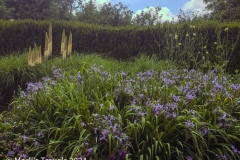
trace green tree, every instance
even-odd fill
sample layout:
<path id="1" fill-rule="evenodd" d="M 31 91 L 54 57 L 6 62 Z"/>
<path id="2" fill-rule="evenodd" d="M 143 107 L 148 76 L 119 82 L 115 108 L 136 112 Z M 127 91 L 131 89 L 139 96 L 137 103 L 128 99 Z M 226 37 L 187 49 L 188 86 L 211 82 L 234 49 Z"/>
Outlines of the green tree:
<path id="1" fill-rule="evenodd" d="M 206 14 L 200 15 L 198 11 L 192 11 L 190 10 L 184 11 L 180 9 L 179 14 L 176 16 L 178 17 L 177 21 L 180 22 L 192 21 L 207 20 L 209 19 L 209 14 Z"/>
<path id="2" fill-rule="evenodd" d="M 214 19 L 226 21 L 239 21 L 240 19 L 240 4 L 239 0 L 204 0 L 204 1 L 207 5 L 206 9 L 210 11 L 211 11 L 211 18 Z"/>
<path id="3" fill-rule="evenodd" d="M 79 3 L 79 8 L 77 12 L 76 13 L 76 19 L 79 21 L 89 23 L 99 24 L 101 21 L 101 17 L 99 11 L 97 11 L 97 7 L 93 0 L 89 0 L 88 2 L 81 0 L 79 0 L 78 5 Z"/>
<path id="4" fill-rule="evenodd" d="M 102 6 L 101 7 L 99 12 L 100 12 L 101 19 L 101 23 L 113 26 L 122 26 L 131 25 L 132 23 L 132 21 L 133 11 L 129 10 L 127 6 L 120 2 L 117 4 L 113 5 L 110 3 L 106 3 Z"/>
<path id="5" fill-rule="evenodd" d="M 74 18 L 74 11 L 79 7 L 75 4 L 77 4 L 77 1 L 75 0 L 53 0 L 53 2 L 50 8 L 53 9 L 55 9 L 56 18 L 58 19 L 71 20 Z"/>
<path id="6" fill-rule="evenodd" d="M 134 22 L 139 25 L 143 26 L 150 25 L 150 26 L 154 25 L 158 23 L 162 16 L 160 15 L 161 7 L 146 7 L 148 8 L 144 11 L 143 9 L 140 14 L 136 14 L 134 18 Z"/>
<path id="7" fill-rule="evenodd" d="M 6 19 L 7 20 L 13 18 L 11 17 L 12 15 L 13 10 L 14 12 L 14 8 L 7 8 L 5 2 L 5 0 L 0 0 L 0 19 Z"/>
<path id="8" fill-rule="evenodd" d="M 12 18 L 15 19 L 33 19 L 37 20 L 46 19 L 63 19 L 68 20 L 72 19 L 73 15 L 72 13 L 75 8 L 74 7 L 75 1 L 73 0 L 5 0 L 7 9 L 8 8 L 14 8 L 14 10 L 12 13 Z"/>
<path id="9" fill-rule="evenodd" d="M 91 0 L 79 0 L 79 9 L 77 13 L 76 14 L 77 20 L 88 23 L 101 24 L 115 26 L 124 26 L 129 25 L 132 23 L 132 19 L 133 11 L 129 10 L 128 7 L 120 2 L 117 4 L 113 5 L 110 3 L 105 3 L 102 5 L 97 5 L 96 6 L 95 1 Z"/>

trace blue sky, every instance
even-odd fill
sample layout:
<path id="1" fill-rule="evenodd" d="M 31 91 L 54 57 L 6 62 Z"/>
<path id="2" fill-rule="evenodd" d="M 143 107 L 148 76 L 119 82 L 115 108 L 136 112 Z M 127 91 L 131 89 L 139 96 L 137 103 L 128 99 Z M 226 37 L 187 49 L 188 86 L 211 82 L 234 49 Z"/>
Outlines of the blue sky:
<path id="1" fill-rule="evenodd" d="M 172 18 L 176 17 L 176 16 L 179 12 L 180 8 L 181 9 L 184 11 L 190 10 L 193 11 L 197 11 L 200 13 L 206 13 L 203 11 L 206 5 L 206 4 L 203 3 L 203 0 L 95 0 L 97 4 L 100 4 L 108 2 L 115 4 L 119 2 L 121 2 L 126 5 L 128 5 L 128 8 L 133 11 L 134 11 L 135 14 L 140 13 L 141 13 L 142 9 L 144 11 L 149 11 L 145 8 L 148 6 L 151 7 L 155 7 L 159 6 L 162 7 L 161 15 L 162 14 L 164 20 L 169 20 Z"/>

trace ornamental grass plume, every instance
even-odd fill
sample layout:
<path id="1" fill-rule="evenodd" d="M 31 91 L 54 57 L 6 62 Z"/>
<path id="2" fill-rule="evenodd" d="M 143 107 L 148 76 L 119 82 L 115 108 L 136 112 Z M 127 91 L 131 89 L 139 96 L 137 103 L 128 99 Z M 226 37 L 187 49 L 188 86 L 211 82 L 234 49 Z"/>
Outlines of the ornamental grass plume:
<path id="1" fill-rule="evenodd" d="M 70 31 L 68 42 L 67 51 L 67 55 L 71 56 L 72 50 L 72 34 Z"/>
<path id="2" fill-rule="evenodd" d="M 44 54 L 44 58 L 48 59 L 49 55 L 49 38 L 47 32 L 45 38 L 45 43 Z"/>
<path id="3" fill-rule="evenodd" d="M 29 48 L 28 59 L 28 65 L 33 66 L 35 66 L 36 63 L 40 63 L 42 62 L 41 51 L 41 45 L 40 47 L 36 46 L 36 43 L 34 43 L 34 47 L 32 50 L 31 47 Z"/>
<path id="4" fill-rule="evenodd" d="M 52 55 L 52 26 L 50 23 L 48 34 L 46 31 L 45 42 L 44 56 L 47 60 L 48 58 L 48 57 Z"/>
<path id="5" fill-rule="evenodd" d="M 48 48 L 49 54 L 47 55 L 51 56 L 52 54 L 52 25 L 51 23 L 49 27 L 49 31 L 48 44 Z"/>
<path id="6" fill-rule="evenodd" d="M 65 32 L 65 31 L 64 29 L 62 33 L 61 46 L 61 53 L 63 57 L 63 59 L 66 59 L 66 55 L 67 51 L 66 52 L 67 48 L 67 38 Z"/>

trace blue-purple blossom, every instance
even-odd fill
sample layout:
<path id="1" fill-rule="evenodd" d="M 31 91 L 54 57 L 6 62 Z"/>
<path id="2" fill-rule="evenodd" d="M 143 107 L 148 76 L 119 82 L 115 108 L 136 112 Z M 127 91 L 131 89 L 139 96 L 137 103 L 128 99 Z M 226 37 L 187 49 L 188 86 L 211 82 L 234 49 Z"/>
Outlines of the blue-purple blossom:
<path id="1" fill-rule="evenodd" d="M 209 132 L 209 129 L 205 126 L 203 127 L 198 129 L 198 131 L 200 134 L 205 135 Z"/>
<path id="2" fill-rule="evenodd" d="M 172 97 L 175 103 L 176 102 L 180 102 L 181 100 L 180 96 L 172 95 Z"/>
<path id="3" fill-rule="evenodd" d="M 187 121 L 185 124 L 188 128 L 194 128 L 195 126 L 195 125 L 192 121 L 188 120 Z"/>
<path id="4" fill-rule="evenodd" d="M 85 157 L 89 159 L 90 157 L 93 153 L 93 148 L 90 148 L 84 151 L 86 152 L 84 153 Z"/>
<path id="5" fill-rule="evenodd" d="M 113 127 L 112 128 L 112 132 L 115 133 L 116 133 L 118 128 L 118 124 L 115 123 Z"/>
<path id="6" fill-rule="evenodd" d="M 169 87 L 175 84 L 176 83 L 175 80 L 170 79 L 166 78 L 164 78 L 162 79 L 165 84 Z"/>
<path id="7" fill-rule="evenodd" d="M 37 133 L 38 138 L 42 138 L 44 135 L 45 134 L 41 131 Z"/>
<path id="8" fill-rule="evenodd" d="M 218 74 L 219 72 L 220 71 L 216 68 L 215 67 L 212 71 L 213 74 Z"/>
<path id="9" fill-rule="evenodd" d="M 115 107 L 116 106 L 112 105 L 109 107 L 109 111 L 113 111 Z"/>
<path id="10" fill-rule="evenodd" d="M 53 71 L 53 73 L 52 71 L 54 78 L 56 78 L 57 79 L 62 77 L 63 75 L 62 74 L 62 70 L 60 68 L 56 68 L 55 66 L 52 67 Z"/>
<path id="11" fill-rule="evenodd" d="M 100 141 L 104 141 L 108 142 L 108 138 L 107 137 L 110 132 L 110 131 L 106 129 L 102 129 L 100 139 Z"/>
<path id="12" fill-rule="evenodd" d="M 16 155 L 17 154 L 18 154 L 21 148 L 22 147 L 17 145 L 14 150 Z"/>
<path id="13" fill-rule="evenodd" d="M 126 150 L 125 151 L 122 147 L 119 152 L 118 158 L 121 160 L 125 160 L 126 158 L 127 153 Z"/>
<path id="14" fill-rule="evenodd" d="M 32 93 L 33 92 L 34 93 L 38 91 L 38 90 L 43 88 L 43 84 L 40 82 L 36 83 L 28 83 L 27 85 L 27 89 L 25 90 Z M 24 93 L 23 92 L 21 96 L 23 96 Z"/>
<path id="15" fill-rule="evenodd" d="M 218 159 L 219 160 L 228 160 L 227 156 L 224 154 L 225 155 L 220 155 L 216 154 L 216 156 Z"/>
<path id="16" fill-rule="evenodd" d="M 234 92 L 238 92 L 240 89 L 240 84 L 230 84 L 232 85 L 228 86 L 234 90 Z"/>
<path id="17" fill-rule="evenodd" d="M 189 101 L 194 99 L 195 97 L 196 99 L 196 94 L 193 92 L 189 92 L 191 91 L 187 92 L 186 97 L 187 101 L 188 99 Z"/>
<path id="18" fill-rule="evenodd" d="M 231 147 L 233 152 L 236 154 L 240 155 L 240 150 L 233 145 Z"/>
<path id="19" fill-rule="evenodd" d="M 159 115 L 160 113 L 163 109 L 163 105 L 159 104 L 155 104 L 157 105 L 153 105 L 153 112 L 156 114 L 154 115 Z"/>
<path id="20" fill-rule="evenodd" d="M 24 144 L 27 140 L 29 138 L 25 135 L 23 135 L 22 137 Z"/>
<path id="21" fill-rule="evenodd" d="M 191 156 L 187 156 L 186 159 L 189 160 L 193 160 L 193 157 Z"/>
<path id="22" fill-rule="evenodd" d="M 26 159 L 27 157 L 27 149 L 24 149 L 23 152 L 22 156 L 21 154 L 19 158 L 22 159 Z"/>
<path id="23" fill-rule="evenodd" d="M 126 72 L 121 72 L 122 77 L 124 78 L 128 75 L 127 74 Z"/>
<path id="24" fill-rule="evenodd" d="M 186 94 L 190 89 L 190 84 L 189 83 L 184 86 L 180 86 L 179 88 L 179 91 L 183 93 L 184 94 Z"/>
<path id="25" fill-rule="evenodd" d="M 81 121 L 81 126 L 84 127 L 86 126 L 86 123 L 82 122 Z"/>
<path id="26" fill-rule="evenodd" d="M 39 147 L 40 145 L 40 143 L 38 141 L 34 140 L 33 141 L 34 147 Z"/>

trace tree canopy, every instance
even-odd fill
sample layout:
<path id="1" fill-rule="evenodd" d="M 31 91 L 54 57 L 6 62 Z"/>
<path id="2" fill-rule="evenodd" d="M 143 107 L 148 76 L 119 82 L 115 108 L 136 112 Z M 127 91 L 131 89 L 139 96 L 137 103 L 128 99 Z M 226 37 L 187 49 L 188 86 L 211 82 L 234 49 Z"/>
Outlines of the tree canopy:
<path id="1" fill-rule="evenodd" d="M 239 21 L 240 19 L 240 1 L 238 0 L 204 0 L 204 1 L 207 5 L 206 9 L 211 11 L 211 18 L 214 19 L 226 21 Z"/>
<path id="2" fill-rule="evenodd" d="M 154 25 L 161 22 L 161 7 L 148 7 L 136 14 L 131 10 L 127 6 L 120 2 L 116 4 L 107 3 L 101 4 L 96 4 L 96 0 L 0 0 L 0 19 L 28 19 L 41 20 L 45 19 L 66 20 L 71 20 L 89 23 L 97 24 L 101 24 L 115 26 L 123 26 L 135 24 L 144 26 L 147 25 Z M 201 17 L 196 14 L 192 12 L 184 12 L 180 10 L 180 14 L 178 16 L 178 22 L 202 19 L 212 19 L 228 21 L 233 21 L 240 20 L 240 5 L 239 0 L 203 0 L 207 5 L 206 9 L 210 11 L 210 15 L 205 15 Z"/>

